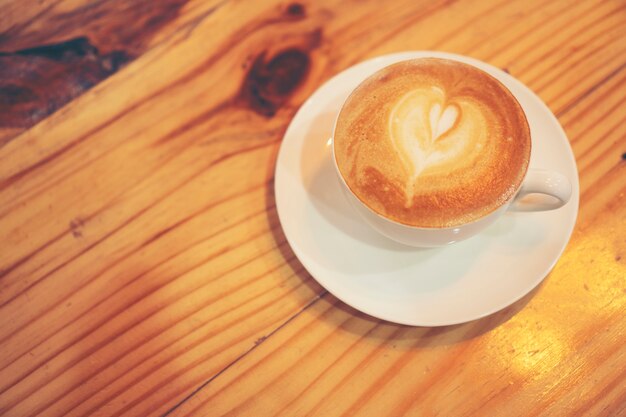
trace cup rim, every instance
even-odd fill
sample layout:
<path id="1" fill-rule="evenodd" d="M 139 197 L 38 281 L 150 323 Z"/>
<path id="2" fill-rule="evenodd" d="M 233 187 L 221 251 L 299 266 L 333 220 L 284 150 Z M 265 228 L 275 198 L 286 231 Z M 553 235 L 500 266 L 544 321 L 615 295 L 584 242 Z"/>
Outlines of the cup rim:
<path id="1" fill-rule="evenodd" d="M 471 63 L 462 59 L 474 60 L 489 65 L 475 58 L 468 57 L 458 54 L 434 51 L 426 51 L 434 54 L 417 57 L 402 59 L 385 66 L 373 72 L 369 75 L 354 88 L 350 92 L 343 101 L 335 117 L 333 125 L 332 133 L 330 138 L 333 163 L 336 173 L 345 189 L 364 207 L 378 218 L 395 225 L 413 230 L 434 231 L 440 230 L 445 231 L 452 230 L 478 223 L 484 220 L 488 217 L 506 208 L 516 197 L 523 185 L 529 171 L 530 162 L 532 154 L 532 133 L 526 112 L 518 99 L 512 91 L 501 81 L 491 74 Z M 518 104 L 522 111 L 528 129 L 530 140 L 530 148 L 528 160 L 525 165 L 524 172 L 522 179 L 508 199 L 489 212 L 471 221 L 451 226 L 443 227 L 427 227 L 411 225 L 394 220 L 374 210 L 359 197 L 351 188 L 347 183 L 340 170 L 337 162 L 335 150 L 335 132 L 340 114 L 349 98 L 353 95 L 357 87 L 370 77 L 380 71 L 393 65 L 408 61 L 423 59 L 434 59 L 449 60 L 468 65 L 484 73 L 493 79 L 505 89 L 513 98 Z M 446 56 L 437 56 L 437 54 L 442 54 Z"/>

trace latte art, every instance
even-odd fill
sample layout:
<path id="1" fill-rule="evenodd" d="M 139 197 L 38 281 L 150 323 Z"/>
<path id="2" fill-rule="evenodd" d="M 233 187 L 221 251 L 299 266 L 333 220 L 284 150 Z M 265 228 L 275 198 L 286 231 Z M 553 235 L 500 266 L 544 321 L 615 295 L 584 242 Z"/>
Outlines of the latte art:
<path id="1" fill-rule="evenodd" d="M 445 93 L 437 87 L 413 90 L 400 99 L 393 107 L 389 117 L 389 137 L 396 152 L 408 173 L 405 185 L 406 207 L 410 206 L 415 193 L 414 186 L 419 175 L 425 170 L 446 164 L 452 164 L 462 156 L 467 147 L 472 144 L 470 140 L 473 136 L 467 134 L 468 125 L 472 121 L 461 117 L 460 105 L 453 103 L 446 103 Z"/>
<path id="2" fill-rule="evenodd" d="M 530 133 L 523 111 L 509 91 L 491 76 L 469 65 L 443 59 L 418 59 L 393 65 L 380 71 L 361 84 L 346 101 L 337 122 L 334 139 L 335 156 L 339 170 L 346 183 L 356 196 L 373 210 L 394 221 L 420 227 L 449 227 L 475 220 L 496 209 L 510 198 L 523 179 L 530 155 Z"/>

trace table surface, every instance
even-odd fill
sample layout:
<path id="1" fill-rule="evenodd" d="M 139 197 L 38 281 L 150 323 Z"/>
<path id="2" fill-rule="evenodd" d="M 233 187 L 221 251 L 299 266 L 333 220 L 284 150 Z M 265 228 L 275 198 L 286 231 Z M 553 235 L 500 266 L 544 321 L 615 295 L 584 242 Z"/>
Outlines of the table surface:
<path id="1" fill-rule="evenodd" d="M 5 416 L 353 416 L 474 416 L 626 416 L 626 22 L 625 1 L 499 1 L 459 0 L 252 2 L 229 0 L 106 0 L 0 0 L 0 415 Z M 496 314 L 474 322 L 442 328 L 405 327 L 370 318 L 335 299 L 305 271 L 286 242 L 276 214 L 272 175 L 282 135 L 300 104 L 327 79 L 361 60 L 391 52 L 426 49 L 448 51 L 476 57 L 506 70 L 532 88 L 555 113 L 567 133 L 577 160 L 581 187 L 580 212 L 573 236 L 561 259 L 542 285 L 518 302 Z"/>

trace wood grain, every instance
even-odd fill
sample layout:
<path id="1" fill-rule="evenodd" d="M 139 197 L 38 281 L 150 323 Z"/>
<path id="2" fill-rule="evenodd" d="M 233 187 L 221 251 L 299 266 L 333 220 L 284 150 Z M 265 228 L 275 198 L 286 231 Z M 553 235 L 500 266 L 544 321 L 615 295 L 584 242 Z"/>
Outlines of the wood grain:
<path id="1" fill-rule="evenodd" d="M 625 168 L 626 136 L 623 107 L 626 96 L 626 10 L 622 1 L 396 1 L 390 3 L 346 1 L 299 2 L 165 1 L 166 12 L 144 10 L 148 2 L 135 2 L 131 13 L 113 1 L 51 1 L 0 1 L 0 48 L 15 66 L 27 50 L 85 38 L 96 50 L 74 57 L 65 53 L 59 81 L 96 73 L 99 57 L 121 50 L 129 59 L 76 94 L 67 96 L 65 85 L 5 76 L 0 69 L 0 89 L 9 99 L 0 102 L 5 138 L 0 154 L 0 412 L 3 416 L 368 415 L 583 415 L 616 416 L 625 414 L 626 312 Z M 514 305 L 490 317 L 472 323 L 444 328 L 409 328 L 375 320 L 349 308 L 324 291 L 302 268 L 285 240 L 277 218 L 272 186 L 274 163 L 283 132 L 300 104 L 321 84 L 342 69 L 369 57 L 410 49 L 438 49 L 470 55 L 504 68 L 534 89 L 560 119 L 572 143 L 580 172 L 581 208 L 573 240 L 544 285 Z M 24 88 L 45 85 L 31 102 L 21 101 L 1 86 L 14 85 L 17 78 Z M 66 106 L 25 123 L 19 115 L 59 99 Z"/>

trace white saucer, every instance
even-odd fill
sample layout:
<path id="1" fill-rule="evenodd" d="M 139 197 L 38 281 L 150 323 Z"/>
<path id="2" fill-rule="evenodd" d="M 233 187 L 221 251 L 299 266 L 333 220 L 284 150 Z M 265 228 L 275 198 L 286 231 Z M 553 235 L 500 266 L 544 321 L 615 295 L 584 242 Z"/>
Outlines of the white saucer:
<path id="1" fill-rule="evenodd" d="M 286 237 L 297 257 L 316 280 L 338 298 L 355 308 L 377 318 L 408 325 L 437 326 L 467 322 L 493 313 L 515 302 L 539 284 L 554 266 L 570 238 L 578 213 L 579 185 L 575 161 L 565 133 L 546 105 L 523 84 L 499 69 L 476 60 L 448 53 L 423 51 L 392 54 L 363 62 L 340 73 L 320 87 L 302 106 L 286 131 L 277 160 L 275 186 L 277 210 Z M 572 183 L 573 193 L 570 202 L 560 209 L 546 212 L 509 212 L 482 233 L 465 241 L 437 249 L 418 249 L 400 245 L 380 235 L 362 221 L 344 196 L 333 167 L 328 142 L 336 114 L 352 89 L 373 72 L 398 61 L 423 56 L 432 56 L 457 59 L 477 66 L 503 82 L 515 95 L 527 114 L 533 139 L 530 167 L 556 170 L 566 175 Z"/>

